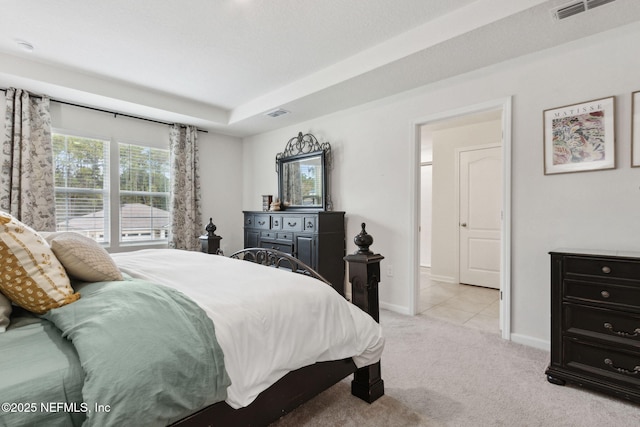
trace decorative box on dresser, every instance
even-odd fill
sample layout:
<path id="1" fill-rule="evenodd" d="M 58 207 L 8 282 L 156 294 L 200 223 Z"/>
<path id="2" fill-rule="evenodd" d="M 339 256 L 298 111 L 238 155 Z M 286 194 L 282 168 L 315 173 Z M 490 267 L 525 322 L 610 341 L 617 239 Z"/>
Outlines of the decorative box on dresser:
<path id="1" fill-rule="evenodd" d="M 549 382 L 562 385 L 568 382 L 610 394 L 640 403 L 640 253 L 630 253 L 599 251 L 559 250 L 551 252 L 551 362 L 546 372 Z"/>
<path id="2" fill-rule="evenodd" d="M 244 211 L 244 244 L 245 248 L 255 247 L 276 249 L 291 255 L 308 265 L 329 281 L 340 294 L 344 295 L 345 264 L 343 258 L 345 254 L 345 235 L 344 212 L 330 211 Z"/>

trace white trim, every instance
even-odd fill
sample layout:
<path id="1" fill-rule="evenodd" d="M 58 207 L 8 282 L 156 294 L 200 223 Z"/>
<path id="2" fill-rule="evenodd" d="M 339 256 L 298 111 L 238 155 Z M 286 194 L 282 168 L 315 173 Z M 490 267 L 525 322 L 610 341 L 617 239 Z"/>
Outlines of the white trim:
<path id="1" fill-rule="evenodd" d="M 410 315 L 416 315 L 418 311 L 420 283 L 420 261 L 419 257 L 421 212 L 420 205 L 421 171 L 420 163 L 421 161 L 421 133 L 420 126 L 427 120 L 419 120 L 412 123 L 413 144 L 408 144 L 414 150 L 410 156 L 410 175 L 412 179 L 410 183 L 409 218 L 410 235 L 412 238 L 408 239 L 409 243 L 409 283 L 414 285 L 410 286 L 408 310 Z"/>
<path id="2" fill-rule="evenodd" d="M 511 125 L 512 117 L 512 99 L 509 97 L 504 100 L 502 112 L 502 131 L 503 179 L 503 217 L 501 235 L 502 235 L 501 254 L 501 262 L 500 269 L 502 274 L 500 292 L 501 299 L 500 310 L 500 327 L 503 339 L 511 340 L 511 226 L 511 181 L 512 177 L 511 173 L 512 131 Z"/>
<path id="3" fill-rule="evenodd" d="M 410 316 L 411 316 L 415 315 L 411 313 L 408 307 L 394 304 L 387 303 L 380 301 L 379 306 L 380 309 L 388 310 L 397 313 Z"/>
<path id="4" fill-rule="evenodd" d="M 410 232 L 409 259 L 412 261 L 409 278 L 414 287 L 409 294 L 409 304 L 410 314 L 414 315 L 418 312 L 420 282 L 419 267 L 419 243 L 420 207 L 418 202 L 420 198 L 420 176 L 419 172 L 421 140 L 420 127 L 426 124 L 439 121 L 481 112 L 502 109 L 502 115 L 503 201 L 502 211 L 504 216 L 501 228 L 501 266 L 500 289 L 501 294 L 500 315 L 500 326 L 503 338 L 511 341 L 511 268 L 511 236 L 510 232 L 511 224 L 511 116 L 512 101 L 510 96 L 454 110 L 442 112 L 412 121 L 413 149 L 410 166 L 411 179 L 410 186 L 412 196 L 410 202 Z"/>
<path id="5" fill-rule="evenodd" d="M 540 339 L 525 335 L 515 334 L 511 334 L 511 341 L 515 343 L 525 345 L 542 350 L 550 352 L 550 342 L 545 340 Z"/>
<path id="6" fill-rule="evenodd" d="M 432 280 L 447 283 L 458 283 L 455 277 L 446 276 L 442 276 L 430 274 L 430 279 Z"/>

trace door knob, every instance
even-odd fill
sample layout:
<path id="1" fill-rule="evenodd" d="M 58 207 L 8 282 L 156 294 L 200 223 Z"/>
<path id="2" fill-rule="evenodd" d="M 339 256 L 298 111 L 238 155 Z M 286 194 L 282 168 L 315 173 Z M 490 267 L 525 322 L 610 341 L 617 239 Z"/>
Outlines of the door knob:
<path id="1" fill-rule="evenodd" d="M 467 227 L 467 223 L 461 223 L 460 225 L 463 227 Z"/>

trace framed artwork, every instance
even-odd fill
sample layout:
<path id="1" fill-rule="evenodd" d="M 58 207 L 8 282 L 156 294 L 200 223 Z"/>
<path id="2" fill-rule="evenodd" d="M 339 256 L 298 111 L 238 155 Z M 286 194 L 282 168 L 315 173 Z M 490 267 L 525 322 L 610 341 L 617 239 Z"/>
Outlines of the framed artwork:
<path id="1" fill-rule="evenodd" d="M 631 167 L 640 167 L 640 91 L 632 92 L 632 129 L 631 133 L 632 137 L 631 150 Z"/>
<path id="2" fill-rule="evenodd" d="M 610 169 L 615 168 L 614 97 L 610 97 L 546 110 L 543 113 L 544 127 L 544 175 L 551 174 Z"/>

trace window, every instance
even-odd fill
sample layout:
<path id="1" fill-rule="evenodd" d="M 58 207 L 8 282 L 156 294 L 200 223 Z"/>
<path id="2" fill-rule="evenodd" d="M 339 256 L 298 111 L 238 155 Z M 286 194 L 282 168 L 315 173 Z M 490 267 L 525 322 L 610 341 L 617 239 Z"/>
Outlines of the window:
<path id="1" fill-rule="evenodd" d="M 170 185 L 169 162 L 169 150 L 119 143 L 120 194 L 120 242 L 127 242 L 145 240 L 167 240 L 170 221 L 169 212 L 169 195 Z"/>
<path id="2" fill-rule="evenodd" d="M 170 174 L 169 161 L 169 150 L 139 145 L 55 133 L 53 137 L 54 147 L 56 213 L 59 231 L 77 231 L 111 247 L 137 243 L 167 243 L 170 222 L 169 209 Z M 119 206 L 115 211 L 110 206 Z"/>
<path id="3" fill-rule="evenodd" d="M 57 226 L 57 231 L 77 231 L 100 242 L 108 243 L 109 239 L 109 141 L 67 135 L 53 134 L 56 212 Z"/>

